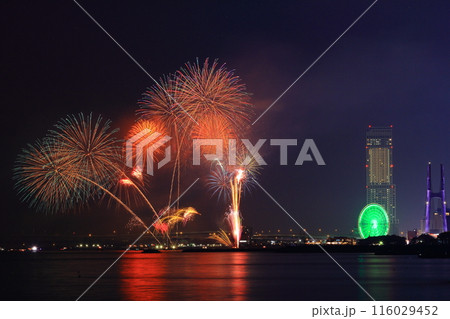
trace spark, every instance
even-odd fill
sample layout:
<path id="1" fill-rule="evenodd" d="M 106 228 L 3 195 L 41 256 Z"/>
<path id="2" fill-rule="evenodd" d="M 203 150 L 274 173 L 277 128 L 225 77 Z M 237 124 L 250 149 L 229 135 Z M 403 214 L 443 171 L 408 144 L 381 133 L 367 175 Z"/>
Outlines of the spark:
<path id="1" fill-rule="evenodd" d="M 127 178 L 122 178 L 120 181 L 121 184 L 124 185 L 131 185 L 133 184 L 131 180 Z"/>

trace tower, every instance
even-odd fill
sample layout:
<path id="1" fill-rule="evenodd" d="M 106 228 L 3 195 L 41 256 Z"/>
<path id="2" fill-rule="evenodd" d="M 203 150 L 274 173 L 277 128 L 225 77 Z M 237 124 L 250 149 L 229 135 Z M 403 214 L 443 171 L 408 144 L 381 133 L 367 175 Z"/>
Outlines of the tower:
<path id="1" fill-rule="evenodd" d="M 426 193 L 425 214 L 425 233 L 430 233 L 430 225 L 431 215 L 430 213 L 431 201 L 434 197 L 440 199 L 442 219 L 442 229 L 444 233 L 448 230 L 447 225 L 446 208 L 445 189 L 445 185 L 444 168 L 443 164 L 440 165 L 441 171 L 440 185 L 440 189 L 437 193 L 432 192 L 431 171 L 431 164 L 429 161 L 427 172 L 427 189 Z"/>
<path id="2" fill-rule="evenodd" d="M 386 211 L 389 217 L 390 229 L 391 234 L 398 234 L 398 220 L 396 216 L 396 188 L 393 179 L 393 142 L 392 125 L 387 127 L 372 127 L 370 124 L 366 132 L 366 200 L 367 204 L 375 203 L 381 205 Z"/>

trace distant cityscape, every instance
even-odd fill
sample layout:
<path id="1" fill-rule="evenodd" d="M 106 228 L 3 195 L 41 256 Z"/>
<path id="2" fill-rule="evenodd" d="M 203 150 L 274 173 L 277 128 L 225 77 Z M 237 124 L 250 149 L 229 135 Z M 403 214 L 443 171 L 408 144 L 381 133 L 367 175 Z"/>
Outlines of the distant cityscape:
<path id="1" fill-rule="evenodd" d="M 385 127 L 376 127 L 369 125 L 366 134 L 366 200 L 367 204 L 375 203 L 380 205 L 385 209 L 389 219 L 389 234 L 405 236 L 409 240 L 424 233 L 436 236 L 440 233 L 446 232 L 450 213 L 446 205 L 445 192 L 445 186 L 444 165 L 440 165 L 441 175 L 439 192 L 433 192 L 431 178 L 431 163 L 428 163 L 426 183 L 427 187 L 424 191 L 425 198 L 424 209 L 425 212 L 423 218 L 418 222 L 419 228 L 409 230 L 405 233 L 399 231 L 399 222 L 396 212 L 397 207 L 396 200 L 396 186 L 394 182 L 393 137 L 393 125 Z"/>

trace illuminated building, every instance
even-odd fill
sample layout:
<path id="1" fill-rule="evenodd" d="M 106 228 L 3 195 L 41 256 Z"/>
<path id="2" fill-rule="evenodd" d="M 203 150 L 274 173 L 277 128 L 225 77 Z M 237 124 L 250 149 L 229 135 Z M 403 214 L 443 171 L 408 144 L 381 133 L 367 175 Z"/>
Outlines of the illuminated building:
<path id="1" fill-rule="evenodd" d="M 393 170 L 394 166 L 393 159 L 393 142 L 392 125 L 388 127 L 375 127 L 369 126 L 366 132 L 366 204 L 375 203 L 381 205 L 386 211 L 389 217 L 390 231 L 391 234 L 398 234 L 398 220 L 396 216 L 396 187 L 393 180 Z"/>

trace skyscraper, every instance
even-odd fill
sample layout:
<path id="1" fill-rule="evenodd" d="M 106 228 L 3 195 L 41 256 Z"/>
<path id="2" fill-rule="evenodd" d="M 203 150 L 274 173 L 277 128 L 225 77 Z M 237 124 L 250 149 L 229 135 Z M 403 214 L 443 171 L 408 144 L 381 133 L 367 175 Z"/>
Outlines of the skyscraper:
<path id="1" fill-rule="evenodd" d="M 378 204 L 384 207 L 390 219 L 390 234 L 398 234 L 398 220 L 396 216 L 396 188 L 393 179 L 393 144 L 392 125 L 388 127 L 372 127 L 370 124 L 366 132 L 366 198 L 367 204 L 374 203 Z"/>

